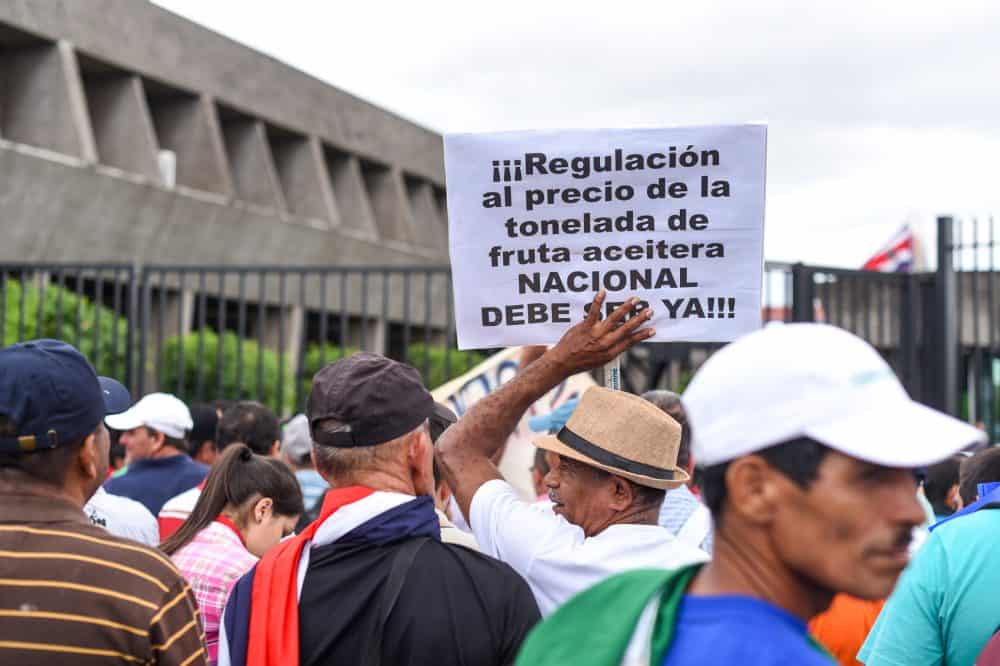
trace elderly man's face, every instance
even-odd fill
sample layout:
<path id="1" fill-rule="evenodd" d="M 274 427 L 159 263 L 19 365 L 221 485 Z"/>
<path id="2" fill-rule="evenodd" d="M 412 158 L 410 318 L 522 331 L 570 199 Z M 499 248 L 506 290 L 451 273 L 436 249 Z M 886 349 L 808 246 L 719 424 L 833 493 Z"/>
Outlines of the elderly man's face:
<path id="1" fill-rule="evenodd" d="M 611 498 L 610 479 L 607 475 L 600 476 L 595 469 L 573 459 L 547 452 L 546 459 L 550 468 L 544 479 L 554 512 L 566 518 L 570 523 L 580 526 L 588 537 L 597 534 L 604 529 L 614 516 L 614 512 L 608 505 Z"/>
<path id="2" fill-rule="evenodd" d="M 831 450 L 818 467 L 818 477 L 804 490 L 785 477 L 773 480 L 780 501 L 772 522 L 770 538 L 781 560 L 794 571 L 824 588 L 866 599 L 883 598 L 889 594 L 909 559 L 908 550 L 913 528 L 925 520 L 924 512 L 916 498 L 916 482 L 910 470 L 883 467 L 862 461 Z"/>

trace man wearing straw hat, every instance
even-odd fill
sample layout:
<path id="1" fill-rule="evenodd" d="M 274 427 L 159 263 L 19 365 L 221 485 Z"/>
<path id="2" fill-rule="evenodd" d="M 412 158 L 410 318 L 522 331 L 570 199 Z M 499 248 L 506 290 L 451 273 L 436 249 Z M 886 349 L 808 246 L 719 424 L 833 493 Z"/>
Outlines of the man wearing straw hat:
<path id="1" fill-rule="evenodd" d="M 476 404 L 438 440 L 438 458 L 445 476 L 484 553 L 508 563 L 528 581 L 544 616 L 575 594 L 614 573 L 636 568 L 681 566 L 707 560 L 705 552 L 682 543 L 656 523 L 665 492 L 687 481 L 689 476 L 676 463 L 681 431 L 676 421 L 638 396 L 596 387 L 585 392 L 571 418 L 557 434 L 540 438 L 535 445 L 547 451 L 551 469 L 544 479 L 553 505 L 551 510 L 523 500 L 489 460 L 505 442 L 529 406 L 569 376 L 602 365 L 653 333 L 640 327 L 649 320 L 649 309 L 636 313 L 634 298 L 600 321 L 598 317 L 605 295 L 597 295 L 586 319 L 569 330 L 558 343 L 508 383 Z"/>
<path id="2" fill-rule="evenodd" d="M 888 596 L 908 561 L 913 530 L 924 521 L 913 469 L 932 464 L 985 437 L 971 426 L 912 401 L 888 365 L 873 347 L 846 331 L 823 324 L 802 323 L 770 327 L 750 333 L 715 353 L 698 371 L 682 397 L 693 432 L 693 454 L 703 468 L 702 495 L 712 513 L 715 537 L 711 563 L 674 569 L 632 571 L 617 575 L 576 596 L 531 633 L 518 657 L 517 666 L 573 665 L 578 666 L 737 664 L 741 666 L 828 666 L 835 662 L 808 634 L 807 621 L 827 608 L 837 592 L 868 600 Z M 940 656 L 919 650 L 885 664 L 941 664 Z M 971 660 L 947 659 L 948 664 L 972 664 Z M 938 613 L 925 604 L 920 613 Z"/>

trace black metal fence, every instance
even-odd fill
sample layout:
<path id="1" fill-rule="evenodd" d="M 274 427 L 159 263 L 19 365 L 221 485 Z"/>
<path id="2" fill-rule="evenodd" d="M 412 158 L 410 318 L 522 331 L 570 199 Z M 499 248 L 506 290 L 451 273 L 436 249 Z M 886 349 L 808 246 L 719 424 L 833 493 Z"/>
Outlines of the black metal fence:
<path id="1" fill-rule="evenodd" d="M 451 276 L 447 267 L 149 266 L 140 269 L 126 264 L 0 263 L 0 345 L 41 336 L 56 337 L 76 343 L 102 373 L 121 378 L 138 396 L 158 389 L 175 393 L 189 401 L 256 398 L 285 414 L 300 408 L 310 388 L 312 375 L 324 364 L 357 350 L 377 351 L 415 365 L 432 388 L 470 369 L 489 353 L 456 351 Z M 974 421 L 979 421 L 1000 440 L 998 294 L 994 219 L 939 220 L 937 270 L 914 274 L 890 274 L 767 262 L 762 292 L 763 321 L 825 321 L 851 331 L 872 343 L 888 360 L 914 398 Z M 624 360 L 623 377 L 626 388 L 638 392 L 654 387 L 682 388 L 695 370 L 719 345 L 673 343 L 641 345 Z"/>
<path id="2" fill-rule="evenodd" d="M 66 340 L 81 349 L 100 372 L 131 382 L 135 347 L 129 316 L 134 310 L 135 270 L 130 264 L 28 263 L 9 262 L 0 265 L 0 347 L 24 339 L 51 337 Z"/>
<path id="3" fill-rule="evenodd" d="M 948 410 L 984 427 L 996 439 L 1000 439 L 1000 405 L 997 400 L 1000 383 L 1000 346 L 998 289 L 996 221 L 992 218 L 971 218 L 959 220 L 945 219 L 939 231 L 938 271 L 945 311 L 955 312 L 955 316 L 943 324 L 942 340 L 948 371 Z"/>
<path id="4" fill-rule="evenodd" d="M 312 375 L 326 363 L 358 350 L 374 350 L 415 365 L 430 386 L 462 373 L 483 358 L 479 354 L 455 351 L 450 271 L 446 268 L 367 267 L 363 268 L 257 266 L 253 267 L 149 266 L 140 273 L 138 284 L 139 321 L 137 390 L 140 394 L 158 387 L 196 401 L 218 398 L 253 398 L 287 412 L 301 406 L 309 390 Z"/>
<path id="5" fill-rule="evenodd" d="M 723 344 L 720 343 L 647 343 L 631 349 L 622 362 L 622 381 L 625 389 L 636 394 L 655 388 L 666 388 L 679 391 L 685 386 L 698 366 Z M 786 322 L 794 321 L 793 286 L 793 264 L 767 261 L 763 273 L 761 313 L 765 324 L 775 321 Z"/>

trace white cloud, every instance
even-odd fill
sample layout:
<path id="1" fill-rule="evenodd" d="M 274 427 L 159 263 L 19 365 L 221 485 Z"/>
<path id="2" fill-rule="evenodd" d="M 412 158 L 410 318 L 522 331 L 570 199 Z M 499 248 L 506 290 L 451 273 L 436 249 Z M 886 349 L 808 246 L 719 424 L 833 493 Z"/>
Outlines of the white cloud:
<path id="1" fill-rule="evenodd" d="M 934 214 L 1000 211 L 995 162 L 1000 150 L 1000 89 L 995 82 L 1000 66 L 1000 3 L 990 2 L 652 2 L 360 3 L 158 0 L 159 4 L 381 106 L 442 132 L 547 127 L 642 126 L 764 121 L 770 125 L 766 249 L 768 258 L 857 266 L 909 217 L 916 216 L 931 241 Z"/>

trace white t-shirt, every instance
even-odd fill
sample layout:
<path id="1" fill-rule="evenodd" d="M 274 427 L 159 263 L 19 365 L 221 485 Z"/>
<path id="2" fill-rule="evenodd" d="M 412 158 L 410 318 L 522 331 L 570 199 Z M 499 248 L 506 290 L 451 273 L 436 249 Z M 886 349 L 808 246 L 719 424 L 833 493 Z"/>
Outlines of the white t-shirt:
<path id="1" fill-rule="evenodd" d="M 159 532 L 156 519 L 144 505 L 127 497 L 110 494 L 100 487 L 83 508 L 91 523 L 103 527 L 112 534 L 155 547 L 159 544 Z"/>
<path id="2" fill-rule="evenodd" d="M 159 525 L 160 538 L 164 540 L 178 530 L 193 510 L 201 494 L 201 487 L 194 487 L 177 495 L 166 502 L 161 509 L 157 517 Z"/>
<path id="3" fill-rule="evenodd" d="M 572 596 L 614 574 L 637 568 L 673 568 L 709 560 L 704 551 L 680 541 L 664 528 L 657 525 L 616 524 L 591 537 L 586 537 L 582 529 L 545 507 L 522 500 L 515 489 L 504 481 L 497 479 L 483 484 L 473 497 L 470 513 L 472 530 L 483 552 L 509 564 L 529 583 L 543 616 L 549 615 Z"/>
<path id="4" fill-rule="evenodd" d="M 446 543 L 451 543 L 461 545 L 474 550 L 479 551 L 479 547 L 475 539 L 471 533 L 458 529 L 448 518 L 446 514 L 439 509 L 435 509 L 438 517 L 441 530 L 441 540 Z"/>

